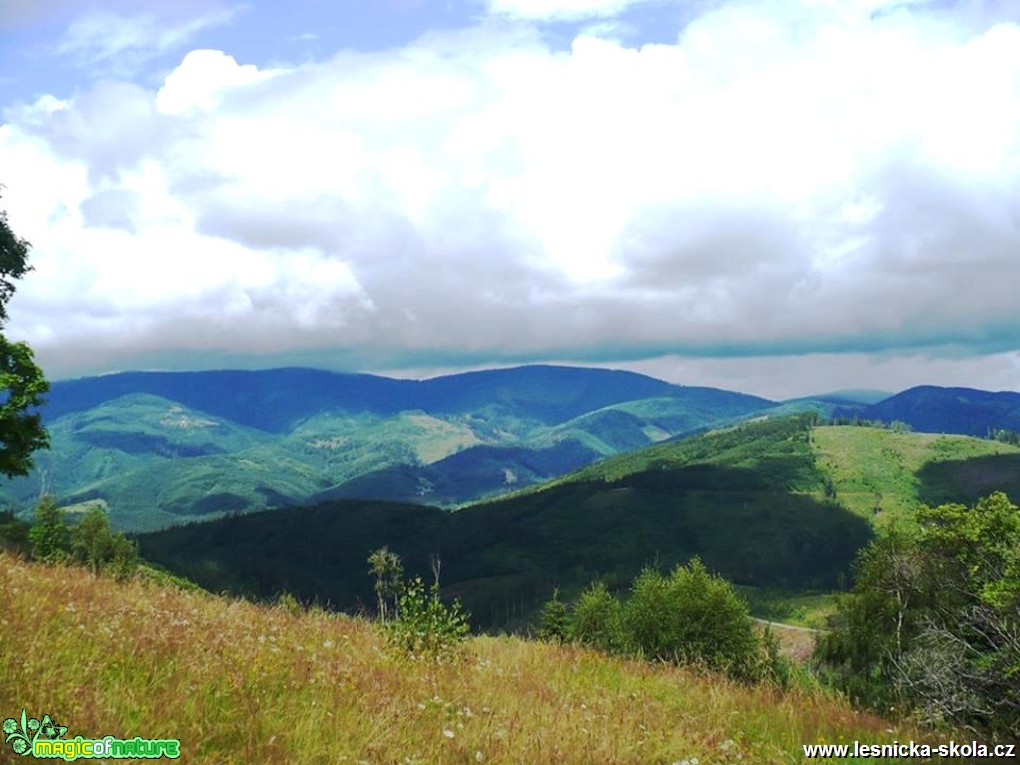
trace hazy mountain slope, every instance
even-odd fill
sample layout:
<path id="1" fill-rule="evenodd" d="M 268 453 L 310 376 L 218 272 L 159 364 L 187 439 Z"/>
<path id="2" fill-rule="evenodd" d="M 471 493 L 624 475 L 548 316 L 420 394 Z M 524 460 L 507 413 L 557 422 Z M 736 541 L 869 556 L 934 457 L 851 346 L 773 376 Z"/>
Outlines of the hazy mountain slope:
<path id="1" fill-rule="evenodd" d="M 680 388 L 672 396 L 638 400 L 604 407 L 554 426 L 521 429 L 531 437 L 522 438 L 517 445 L 482 444 L 464 449 L 431 464 L 405 462 L 347 480 L 321 495 L 319 499 L 344 498 L 366 498 L 432 502 L 447 505 L 455 505 L 549 480 L 605 457 L 640 448 L 691 430 L 707 427 L 721 417 L 733 418 L 735 412 L 759 411 L 762 399 L 741 394 L 702 388 Z"/>
<path id="2" fill-rule="evenodd" d="M 894 395 L 893 393 L 887 391 L 868 389 L 843 389 L 813 396 L 812 398 L 823 401 L 828 401 L 854 404 L 873 405 L 878 403 Z"/>
<path id="3" fill-rule="evenodd" d="M 681 387 L 633 373 L 581 368 L 539 366 L 478 372 L 417 381 L 296 369 L 253 372 L 131 373 L 55 383 L 46 411 L 53 447 L 39 456 L 35 474 L 0 486 L 0 495 L 25 512 L 44 490 L 56 494 L 62 502 L 105 499 L 118 523 L 128 529 L 147 529 L 170 521 L 308 502 L 324 497 L 361 496 L 457 504 L 548 479 L 604 456 L 640 446 L 716 420 L 770 405 L 765 399 L 710 389 Z"/>
<path id="4" fill-rule="evenodd" d="M 308 369 L 282 369 L 253 371 L 167 372 L 131 372 L 53 383 L 44 412 L 50 422 L 66 414 L 83 411 L 128 394 L 144 393 L 169 399 L 196 410 L 271 432 L 285 432 L 302 419 L 327 411 L 368 412 L 386 415 L 409 410 L 443 413 L 461 413 L 497 406 L 509 413 L 549 423 L 560 422 L 609 404 L 673 393 L 681 387 L 630 372 L 568 367 L 531 366 L 451 375 L 422 381 L 394 379 L 366 374 L 344 374 Z"/>
<path id="5" fill-rule="evenodd" d="M 558 476 L 588 464 L 602 456 L 577 440 L 569 439 L 544 448 L 478 446 L 469 448 L 429 465 L 399 464 L 359 476 L 327 490 L 316 497 L 316 501 L 344 498 L 385 499 L 397 501 L 424 502 L 445 505 L 456 505 L 513 490 L 517 487 L 540 483 L 552 476 Z"/>
<path id="6" fill-rule="evenodd" d="M 991 429 L 1000 428 L 1020 432 L 1020 392 L 993 392 L 964 388 L 948 388 L 933 386 L 919 386 L 899 393 L 859 412 L 865 419 L 879 419 L 886 422 L 903 421 L 918 431 L 934 433 L 950 433 L 983 436 Z"/>

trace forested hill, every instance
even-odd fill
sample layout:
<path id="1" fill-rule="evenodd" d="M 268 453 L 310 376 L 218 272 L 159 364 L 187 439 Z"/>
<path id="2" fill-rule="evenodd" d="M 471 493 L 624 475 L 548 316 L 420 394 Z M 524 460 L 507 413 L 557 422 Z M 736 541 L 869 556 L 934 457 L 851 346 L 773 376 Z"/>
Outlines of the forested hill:
<path id="1" fill-rule="evenodd" d="M 53 493 L 63 505 L 97 501 L 106 505 L 115 524 L 125 529 L 153 529 L 183 521 L 346 496 L 386 498 L 452 506 L 540 482 L 609 456 L 771 407 L 774 403 L 754 396 L 707 388 L 680 386 L 629 372 L 567 367 L 537 366 L 459 374 L 421 381 L 296 369 L 249 372 L 127 373 L 55 383 L 45 413 L 53 448 L 37 455 L 35 473 L 0 486 L 1 497 L 27 513 L 42 491 Z"/>
<path id="2" fill-rule="evenodd" d="M 374 499 L 456 507 L 541 484 L 597 462 L 680 437 L 761 417 L 780 417 L 806 411 L 866 420 L 903 421 L 919 431 L 985 433 L 998 428 L 1020 429 L 1016 394 L 932 388 L 916 388 L 874 404 L 875 391 L 843 392 L 781 402 L 714 388 L 675 385 L 631 372 L 572 367 L 530 366 L 465 373 L 420 381 L 302 369 L 201 372 L 134 372 L 55 383 L 44 411 L 53 447 L 37 454 L 35 472 L 0 485 L 0 500 L 27 516 L 42 492 L 52 493 L 62 505 L 102 504 L 117 527 L 129 530 L 150 530 L 198 519 L 339 499 Z"/>
<path id="3" fill-rule="evenodd" d="M 738 584 L 795 591 L 835 589 L 859 548 L 871 539 L 875 525 L 910 521 L 920 502 L 971 501 L 989 492 L 989 483 L 1020 494 L 1020 447 L 969 437 L 894 432 L 887 429 L 853 426 L 815 427 L 811 415 L 756 422 L 654 446 L 612 458 L 526 492 L 469 506 L 453 513 L 432 507 L 363 500 L 340 500 L 174 528 L 139 538 L 144 555 L 216 591 L 224 589 L 272 598 L 282 590 L 345 609 L 370 604 L 374 598 L 364 562 L 371 551 L 386 545 L 404 559 L 411 571 L 428 576 L 430 555 L 440 555 L 446 593 L 462 597 L 482 625 L 505 624 L 530 614 L 558 586 L 572 593 L 596 577 L 621 586 L 651 562 L 666 568 L 697 554 L 712 568 Z"/>
<path id="4" fill-rule="evenodd" d="M 452 415 L 499 405 L 512 415 L 553 425 L 612 404 L 639 399 L 675 396 L 690 389 L 631 372 L 597 369 L 538 365 L 451 375 L 422 380 L 397 379 L 367 374 L 344 374 L 312 369 L 292 368 L 257 371 L 162 372 L 130 372 L 53 383 L 44 415 L 49 422 L 68 414 L 85 411 L 129 394 L 151 394 L 241 425 L 273 433 L 288 432 L 296 423 L 325 411 L 366 412 L 383 416 L 413 410 Z M 755 397 L 743 396 L 749 405 L 760 408 L 772 402 Z"/>
<path id="5" fill-rule="evenodd" d="M 898 421 L 908 424 L 915 430 L 932 433 L 949 433 L 985 436 L 991 431 L 1002 429 L 1020 433 L 1020 393 L 1009 391 L 995 392 L 959 387 L 918 386 L 889 397 L 873 405 L 843 412 L 850 415 L 889 422 Z"/>
<path id="6" fill-rule="evenodd" d="M 530 613 L 557 585 L 572 592 L 598 576 L 621 585 L 654 560 L 667 568 L 698 553 L 710 567 L 740 584 L 831 589 L 872 534 L 868 521 L 825 499 L 809 441 L 809 419 L 797 418 L 755 423 L 730 432 L 700 436 L 655 448 L 657 452 L 676 457 L 669 462 L 655 461 L 624 475 L 580 477 L 528 494 L 479 504 L 451 513 L 430 507 L 350 500 L 229 518 L 141 536 L 142 554 L 208 587 L 270 597 L 281 590 L 348 609 L 373 602 L 365 561 L 370 552 L 386 544 L 402 557 L 413 572 L 427 573 L 430 555 L 440 555 L 447 594 L 460 596 L 483 624 L 502 623 L 509 615 Z M 696 457 L 703 450 L 717 455 L 711 462 Z"/>

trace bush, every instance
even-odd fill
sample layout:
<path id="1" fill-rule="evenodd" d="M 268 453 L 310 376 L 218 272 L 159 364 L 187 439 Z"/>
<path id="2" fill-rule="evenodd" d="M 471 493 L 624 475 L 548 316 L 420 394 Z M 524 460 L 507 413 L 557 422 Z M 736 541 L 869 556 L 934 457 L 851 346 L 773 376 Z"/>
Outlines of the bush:
<path id="1" fill-rule="evenodd" d="M 566 606 L 559 598 L 559 590 L 555 589 L 551 600 L 544 604 L 539 617 L 539 626 L 537 634 L 539 639 L 560 642 L 564 641 L 567 637 L 569 625 L 569 614 Z"/>
<path id="2" fill-rule="evenodd" d="M 700 560 L 695 559 L 687 566 L 679 566 L 668 577 L 651 568 L 645 569 L 633 583 L 629 598 L 623 604 L 600 583 L 594 583 L 581 595 L 568 622 L 567 634 L 570 639 L 611 652 L 637 654 L 651 659 L 699 665 L 727 673 L 735 679 L 773 682 L 785 686 L 791 678 L 791 667 L 779 653 L 777 640 L 767 630 L 763 637 L 756 633 L 746 604 L 727 581 L 709 573 Z M 554 600 L 545 606 L 552 611 Z"/>
<path id="3" fill-rule="evenodd" d="M 609 651 L 622 651 L 626 645 L 622 619 L 622 611 L 619 601 L 611 594 L 603 583 L 599 582 L 590 585 L 581 595 L 576 605 L 568 627 L 568 635 L 571 640 Z"/>
<path id="4" fill-rule="evenodd" d="M 678 566 L 668 578 L 651 569 L 646 569 L 634 582 L 631 595 L 624 608 L 624 618 L 628 636 L 636 650 L 649 657 L 681 663 L 698 663 L 748 680 L 758 673 L 759 655 L 765 648 L 755 634 L 746 603 L 742 601 L 728 582 L 709 573 L 699 559 L 695 558 L 688 566 Z"/>
<path id="5" fill-rule="evenodd" d="M 386 625 L 390 644 L 408 653 L 412 658 L 438 661 L 451 656 L 458 645 L 469 633 L 468 615 L 456 600 L 448 606 L 440 600 L 438 584 L 427 589 L 419 576 L 402 586 L 397 602 L 397 614 L 395 619 Z"/>

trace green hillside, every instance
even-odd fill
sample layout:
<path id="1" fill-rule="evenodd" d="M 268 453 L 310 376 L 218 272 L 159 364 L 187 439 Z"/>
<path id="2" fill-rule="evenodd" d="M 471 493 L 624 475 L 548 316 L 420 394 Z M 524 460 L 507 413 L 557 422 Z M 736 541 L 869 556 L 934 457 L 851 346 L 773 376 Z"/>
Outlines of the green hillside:
<path id="1" fill-rule="evenodd" d="M 370 552 L 385 544 L 402 556 L 412 570 L 427 574 L 430 554 L 441 555 L 447 592 L 461 596 L 483 626 L 509 626 L 532 613 L 556 585 L 572 593 L 596 577 L 621 586 L 651 562 L 669 567 L 697 554 L 711 567 L 741 585 L 798 591 L 833 589 L 857 552 L 872 537 L 868 521 L 823 498 L 823 480 L 815 467 L 809 438 L 809 417 L 756 422 L 735 429 L 659 445 L 600 463 L 538 490 L 467 507 L 453 513 L 430 507 L 350 500 L 196 524 L 140 537 L 144 555 L 215 590 L 226 589 L 267 597 L 285 589 L 303 598 L 352 609 L 373 600 L 364 562 Z"/>
<path id="2" fill-rule="evenodd" d="M 909 521 L 918 504 L 936 505 L 946 502 L 972 503 L 992 490 L 1001 490 L 1013 496 L 1020 496 L 1020 448 L 998 442 L 964 436 L 917 433 L 900 433 L 881 428 L 848 426 L 815 427 L 812 433 L 812 444 L 818 467 L 831 483 L 831 489 L 839 503 L 863 517 L 873 516 L 880 526 L 898 521 Z"/>
<path id="3" fill-rule="evenodd" d="M 35 472 L 0 486 L 0 498 L 26 515 L 41 493 L 52 493 L 65 505 L 101 499 L 119 528 L 147 531 L 186 521 L 345 497 L 364 497 L 455 506 L 545 481 L 604 457 L 643 446 L 769 406 L 773 402 L 728 391 L 674 385 L 640 375 L 604 370 L 540 366 L 462 374 L 422 381 L 299 370 L 271 370 L 263 372 L 133 373 L 56 383 L 45 410 L 53 447 L 37 455 Z"/>
<path id="4" fill-rule="evenodd" d="M 967 437 L 938 437 L 857 426 L 815 427 L 812 415 L 778 419 L 764 419 L 615 456 L 543 485 L 450 512 L 438 508 L 350 498 L 173 529 L 140 537 L 144 555 L 214 590 L 225 589 L 268 598 L 283 590 L 349 610 L 371 603 L 374 598 L 364 562 L 371 551 L 386 545 L 403 557 L 410 570 L 427 575 L 430 555 L 440 555 L 447 594 L 460 596 L 474 612 L 477 624 L 491 628 L 521 626 L 556 585 L 569 597 L 596 577 L 620 587 L 649 563 L 668 568 L 695 555 L 744 589 L 760 614 L 772 618 L 808 617 L 827 605 L 823 594 L 837 589 L 858 550 L 893 517 L 908 521 L 919 502 L 952 499 L 970 503 L 987 492 L 990 480 L 1008 490 L 1020 481 L 1020 449 Z M 419 475 L 394 469 L 388 476 L 411 492 Z M 876 492 L 881 494 L 881 512 L 874 513 Z"/>

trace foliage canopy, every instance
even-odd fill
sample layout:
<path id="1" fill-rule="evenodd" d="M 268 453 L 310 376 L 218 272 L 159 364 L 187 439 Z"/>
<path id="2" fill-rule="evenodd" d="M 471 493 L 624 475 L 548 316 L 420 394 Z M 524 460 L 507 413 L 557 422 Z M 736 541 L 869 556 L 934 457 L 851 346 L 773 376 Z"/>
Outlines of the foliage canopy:
<path id="1" fill-rule="evenodd" d="M 35 409 L 43 403 L 43 395 L 50 389 L 42 371 L 35 363 L 31 348 L 24 342 L 11 343 L 0 333 L 0 473 L 9 477 L 27 474 L 32 465 L 31 454 L 38 449 L 48 447 L 48 435 L 42 425 L 41 416 Z M 9 226 L 6 212 L 0 209 L 0 330 L 7 323 L 7 304 L 16 290 L 16 280 L 24 276 L 31 268 L 27 263 L 30 246 L 27 241 L 17 236 Z"/>
<path id="2" fill-rule="evenodd" d="M 918 510 L 919 532 L 915 535 L 892 534 L 864 549 L 857 564 L 854 588 L 842 601 L 836 627 L 820 641 L 817 654 L 823 668 L 852 696 L 873 706 L 909 708 L 928 723 L 951 723 L 1007 737 L 1020 730 L 1020 570 L 1020 510 L 998 491 L 969 507 L 955 502 Z"/>

